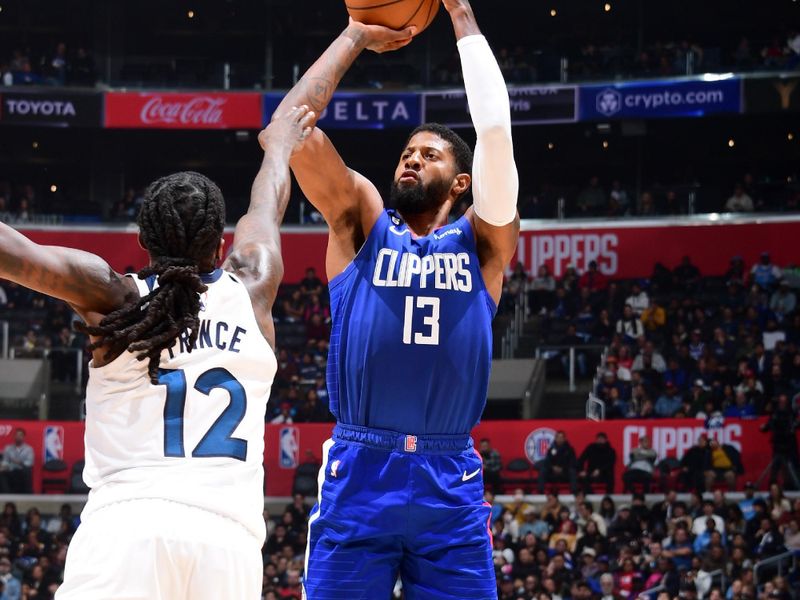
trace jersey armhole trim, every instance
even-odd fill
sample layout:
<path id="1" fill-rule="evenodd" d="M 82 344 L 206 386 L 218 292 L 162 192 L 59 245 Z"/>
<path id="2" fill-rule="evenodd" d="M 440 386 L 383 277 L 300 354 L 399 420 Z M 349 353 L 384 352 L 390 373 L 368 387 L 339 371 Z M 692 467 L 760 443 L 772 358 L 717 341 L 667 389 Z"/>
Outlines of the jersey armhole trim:
<path id="1" fill-rule="evenodd" d="M 492 318 L 496 316 L 498 310 L 498 306 L 494 299 L 489 292 L 483 274 L 480 263 L 480 259 L 478 255 L 477 245 L 477 241 L 472 223 L 470 221 L 466 216 L 462 216 L 457 222 L 463 220 L 465 228 L 469 230 L 471 241 L 473 245 L 474 254 L 478 262 L 478 268 L 477 270 L 479 275 L 478 279 L 482 288 L 482 291 L 486 299 L 488 308 L 490 309 Z"/>
<path id="2" fill-rule="evenodd" d="M 377 235 L 376 231 L 383 220 L 389 218 L 384 208 L 372 228 L 369 235 L 353 259 L 342 272 L 337 275 L 328 282 L 329 290 L 333 290 L 345 281 L 356 268 L 357 263 L 363 256 Z"/>

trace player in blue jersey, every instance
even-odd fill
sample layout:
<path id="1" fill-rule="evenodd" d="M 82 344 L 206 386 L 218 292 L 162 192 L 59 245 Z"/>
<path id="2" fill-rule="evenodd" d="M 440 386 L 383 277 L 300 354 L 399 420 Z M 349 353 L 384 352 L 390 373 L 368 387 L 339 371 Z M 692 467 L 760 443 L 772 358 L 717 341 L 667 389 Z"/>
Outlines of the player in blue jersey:
<path id="1" fill-rule="evenodd" d="M 305 587 L 308 600 L 388 599 L 399 574 L 407 600 L 432 599 L 484 600 L 497 597 L 489 530 L 490 507 L 483 505 L 482 465 L 469 434 L 479 420 L 486 401 L 492 350 L 491 324 L 501 293 L 504 270 L 516 249 L 519 228 L 516 208 L 518 180 L 513 154 L 508 93 L 499 68 L 466 0 L 444 0 L 455 30 L 477 142 L 474 155 L 460 136 L 440 125 L 425 125 L 412 132 L 396 168 L 388 211 L 374 185 L 347 167 L 323 132 L 315 128 L 302 151 L 293 156 L 291 166 L 304 193 L 325 218 L 330 228 L 327 261 L 333 323 L 328 368 L 330 407 L 337 420 L 332 439 L 324 444 L 318 503 L 310 516 Z M 365 48 L 383 52 L 408 44 L 414 31 L 397 32 L 352 22 L 286 97 L 279 111 L 302 102 L 322 114 L 345 71 Z M 448 215 L 472 188 L 474 203 L 464 216 L 448 226 Z"/>

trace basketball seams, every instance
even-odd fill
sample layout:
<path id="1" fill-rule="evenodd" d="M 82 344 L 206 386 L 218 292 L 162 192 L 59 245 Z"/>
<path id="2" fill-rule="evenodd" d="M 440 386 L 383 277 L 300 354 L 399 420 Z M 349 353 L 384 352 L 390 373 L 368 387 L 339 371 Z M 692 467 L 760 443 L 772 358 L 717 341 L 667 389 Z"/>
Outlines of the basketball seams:
<path id="1" fill-rule="evenodd" d="M 423 6 L 426 0 L 420 0 L 420 1 L 417 7 L 412 13 L 400 29 L 407 27 L 412 21 L 416 15 L 420 12 L 420 10 Z"/>
<path id="2" fill-rule="evenodd" d="M 436 15 L 438 11 L 439 5 L 439 0 L 430 0 L 428 7 L 428 14 L 425 21 L 425 28 L 427 28 L 432 22 Z M 434 6 L 435 6 L 437 10 L 434 10 Z"/>
<path id="3" fill-rule="evenodd" d="M 353 18 L 368 24 L 380 24 L 398 30 L 402 30 L 413 24 L 421 31 L 427 28 L 433 21 L 440 7 L 439 0 L 416 0 L 416 7 L 415 0 L 345 0 L 345 6 Z"/>
<path id="4" fill-rule="evenodd" d="M 378 4 L 371 5 L 367 6 L 352 6 L 346 3 L 346 8 L 351 11 L 362 10 L 371 10 L 379 8 L 383 8 L 389 6 L 400 3 L 406 0 L 389 0 L 389 1 Z"/>

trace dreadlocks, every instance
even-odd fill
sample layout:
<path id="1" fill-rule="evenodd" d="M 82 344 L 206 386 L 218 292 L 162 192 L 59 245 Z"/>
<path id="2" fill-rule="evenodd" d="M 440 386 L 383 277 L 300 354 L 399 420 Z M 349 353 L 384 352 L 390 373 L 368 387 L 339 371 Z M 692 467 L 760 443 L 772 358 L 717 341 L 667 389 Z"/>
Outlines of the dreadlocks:
<path id="1" fill-rule="evenodd" d="M 199 327 L 200 294 L 207 290 L 199 274 L 213 270 L 217 251 L 225 224 L 225 205 L 220 189 L 206 177 L 194 172 L 181 172 L 158 179 L 148 187 L 138 219 L 141 241 L 151 256 L 151 264 L 138 272 L 140 278 L 157 276 L 158 286 L 145 296 L 132 298 L 120 309 L 108 315 L 95 327 L 81 325 L 80 330 L 99 338 L 90 348 L 107 347 L 106 358 L 110 359 L 127 350 L 136 353 L 139 360 L 149 359 L 148 375 L 153 383 L 157 383 L 161 351 L 172 346 L 180 335 L 187 335 L 189 352 L 196 343 Z"/>

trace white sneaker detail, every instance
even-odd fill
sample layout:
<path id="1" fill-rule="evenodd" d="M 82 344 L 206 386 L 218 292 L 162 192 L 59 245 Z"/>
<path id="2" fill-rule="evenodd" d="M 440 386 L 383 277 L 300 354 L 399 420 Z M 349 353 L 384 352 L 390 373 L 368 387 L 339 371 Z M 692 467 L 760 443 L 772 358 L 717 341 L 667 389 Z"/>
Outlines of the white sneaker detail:
<path id="1" fill-rule="evenodd" d="M 468 475 L 466 471 L 465 470 L 462 476 L 462 482 L 465 482 L 471 479 L 477 475 L 481 472 L 482 468 L 480 468 L 475 471 L 469 474 Z"/>

